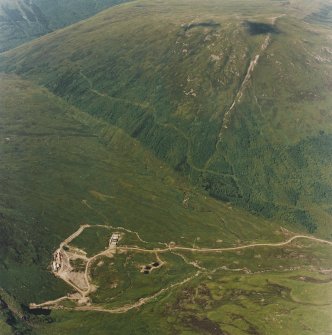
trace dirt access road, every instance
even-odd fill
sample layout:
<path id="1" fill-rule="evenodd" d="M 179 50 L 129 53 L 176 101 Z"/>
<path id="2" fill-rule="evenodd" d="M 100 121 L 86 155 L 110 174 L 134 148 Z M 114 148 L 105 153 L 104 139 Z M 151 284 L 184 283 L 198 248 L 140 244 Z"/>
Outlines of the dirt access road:
<path id="1" fill-rule="evenodd" d="M 64 251 L 64 247 L 70 247 L 67 245 L 76 238 L 86 229 L 92 227 L 100 227 L 110 229 L 115 229 L 129 232 L 136 235 L 143 243 L 148 243 L 141 238 L 138 232 L 131 231 L 121 227 L 115 227 L 103 225 L 94 226 L 88 225 L 82 225 L 77 231 L 61 242 L 59 247 L 56 252 L 62 251 L 65 256 L 62 261 L 60 272 L 53 272 L 56 276 L 62 279 L 77 291 L 76 293 L 62 297 L 58 299 L 38 304 L 30 304 L 31 309 L 43 308 L 48 309 L 59 309 L 83 311 L 94 311 L 112 313 L 116 314 L 120 313 L 124 313 L 134 308 L 138 308 L 147 303 L 152 301 L 165 292 L 182 285 L 199 276 L 205 269 L 197 265 L 197 263 L 188 261 L 184 255 L 178 254 L 188 264 L 199 269 L 195 274 L 181 281 L 164 288 L 150 296 L 140 299 L 134 303 L 115 308 L 105 308 L 101 306 L 91 305 L 89 301 L 89 295 L 93 290 L 92 280 L 89 273 L 93 262 L 100 257 L 104 256 L 109 257 L 114 257 L 117 251 L 128 251 L 146 253 L 153 253 L 157 255 L 161 253 L 179 251 L 187 251 L 197 253 L 210 253 L 229 252 L 252 248 L 269 247 L 275 248 L 280 247 L 284 247 L 296 240 L 307 240 L 332 246 L 332 241 L 322 239 L 311 236 L 303 235 L 295 235 L 283 242 L 271 243 L 256 243 L 234 247 L 218 248 L 194 248 L 178 246 L 170 244 L 164 248 L 149 249 L 132 246 L 118 246 L 117 248 L 111 247 L 89 258 L 85 256 L 85 251 L 72 247 L 70 255 Z M 68 280 L 68 274 L 71 270 L 69 265 L 71 257 L 82 259 L 86 261 L 84 276 L 87 288 L 83 290 L 79 288 Z M 76 301 L 79 304 L 75 307 L 66 307 L 60 304 L 60 303 L 66 300 Z M 160 244 L 168 244 L 160 242 Z"/>

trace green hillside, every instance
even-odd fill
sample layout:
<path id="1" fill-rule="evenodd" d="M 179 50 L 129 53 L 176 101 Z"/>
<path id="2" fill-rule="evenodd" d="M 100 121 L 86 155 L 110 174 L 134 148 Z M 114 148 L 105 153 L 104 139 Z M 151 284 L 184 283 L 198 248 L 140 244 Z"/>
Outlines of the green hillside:
<path id="1" fill-rule="evenodd" d="M 332 51 L 330 27 L 330 5 L 325 1 L 293 0 L 206 0 L 137 0 L 105 10 L 93 17 L 0 54 L 0 334 L 9 335 L 150 335 L 319 335 L 331 333 L 332 203 L 332 96 Z M 84 18 L 108 5 L 110 1 L 85 2 L 37 0 L 48 19 L 51 30 Z"/>
<path id="2" fill-rule="evenodd" d="M 34 0 L 30 1 L 24 0 L 0 0 L 0 52 L 10 49 L 38 37 L 92 16 L 100 11 L 115 5 L 127 2 L 127 0 L 97 0 L 93 1 L 87 0 Z"/>
<path id="3" fill-rule="evenodd" d="M 34 312 L 27 309 L 29 302 L 39 303 L 71 293 L 73 289 L 50 274 L 51 255 L 61 241 L 75 231 L 82 224 L 114 226 L 139 232 L 150 248 L 172 241 L 179 246 L 205 248 L 231 247 L 255 243 L 283 242 L 291 234 L 282 228 L 283 223 L 266 220 L 209 197 L 195 189 L 123 131 L 71 106 L 45 89 L 13 75 L 1 75 L 1 134 L 0 197 L 1 201 L 0 250 L 0 324 L 4 334 L 39 335 L 58 334 L 75 335 L 80 328 L 80 334 L 108 334 L 110 328 L 117 334 L 253 334 L 285 334 L 283 329 L 288 328 L 291 334 L 318 334 L 307 329 L 319 329 L 323 332 L 330 332 L 330 274 L 326 269 L 331 269 L 330 246 L 309 241 L 300 241 L 281 248 L 262 247 L 235 252 L 198 254 L 186 251 L 162 253 L 160 257 L 166 264 L 160 272 L 154 271 L 148 276 L 140 273 L 135 264 L 149 263 L 155 259 L 142 254 L 117 254 L 115 264 L 106 263 L 100 270 L 97 263 L 92 273 L 100 290 L 91 296 L 93 303 L 108 308 L 134 302 L 138 299 L 196 274 L 188 283 L 165 292 L 141 308 L 131 310 L 124 314 L 112 314 L 96 312 L 80 312 L 61 310 Z M 108 239 L 107 231 L 95 227 L 72 242 L 75 247 L 81 247 L 93 254 L 103 249 Z M 134 235 L 127 233 L 121 244 L 142 245 Z M 114 291 L 110 285 L 114 278 L 121 280 L 121 286 Z"/>
<path id="4" fill-rule="evenodd" d="M 216 198 L 234 203 L 264 216 L 302 225 L 310 232 L 319 232 L 327 238 L 331 233 L 329 222 L 331 218 L 331 132 L 332 124 L 329 111 L 331 106 L 331 45 L 328 33 L 324 26 L 305 23 L 302 19 L 319 10 L 319 2 L 315 6 L 303 1 L 301 12 L 296 2 L 258 1 L 251 3 L 210 1 L 204 4 L 199 1 L 163 2 L 141 1 L 107 10 L 91 19 L 4 54 L 1 58 L 1 70 L 14 72 L 48 88 L 55 94 L 100 120 L 119 127 L 165 162 Z"/>

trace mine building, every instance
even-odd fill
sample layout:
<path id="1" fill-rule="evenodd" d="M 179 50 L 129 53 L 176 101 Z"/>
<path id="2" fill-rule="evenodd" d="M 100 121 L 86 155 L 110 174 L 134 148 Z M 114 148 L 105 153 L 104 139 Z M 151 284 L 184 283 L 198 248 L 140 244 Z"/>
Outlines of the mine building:
<path id="1" fill-rule="evenodd" d="M 120 234 L 118 233 L 113 233 L 110 239 L 109 243 L 109 247 L 116 247 L 120 238 Z"/>

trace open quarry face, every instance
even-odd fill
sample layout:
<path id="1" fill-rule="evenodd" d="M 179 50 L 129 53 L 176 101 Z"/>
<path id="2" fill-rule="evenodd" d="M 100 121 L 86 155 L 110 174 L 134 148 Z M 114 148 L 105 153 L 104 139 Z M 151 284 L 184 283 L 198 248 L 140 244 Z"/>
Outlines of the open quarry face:
<path id="1" fill-rule="evenodd" d="M 54 252 L 52 264 L 52 271 L 54 275 L 62 280 L 75 289 L 75 293 L 69 294 L 65 297 L 39 304 L 30 304 L 30 308 L 56 308 L 60 307 L 62 302 L 66 300 L 76 302 L 78 308 L 83 308 L 83 306 L 92 306 L 92 301 L 90 296 L 101 288 L 98 284 L 98 274 L 102 273 L 103 277 L 109 275 L 107 286 L 108 289 L 117 289 L 122 279 L 118 280 L 119 273 L 111 268 L 115 266 L 115 258 L 121 256 L 120 264 L 125 259 L 125 265 L 131 264 L 132 268 L 140 269 L 140 273 L 147 274 L 162 267 L 165 263 L 160 257 L 157 250 L 155 253 L 151 250 L 146 250 L 148 254 L 154 254 L 155 258 L 150 264 L 142 266 L 138 265 L 133 259 L 132 252 L 145 252 L 145 250 L 136 246 L 130 247 L 122 246 L 118 252 L 117 248 L 125 233 L 112 232 L 110 235 L 108 246 L 102 251 L 92 256 L 88 257 L 86 252 L 75 245 L 75 239 L 79 237 L 86 230 L 94 226 L 84 225 L 62 242 L 59 249 Z M 135 234 L 138 241 L 142 241 L 138 234 L 134 232 L 128 231 L 129 234 Z M 97 226 L 97 228 L 112 229 L 112 227 L 104 226 Z M 111 275 L 114 271 L 114 276 Z"/>
<path id="2" fill-rule="evenodd" d="M 52 271 L 54 275 L 60 278 L 75 289 L 78 292 L 71 296 L 71 299 L 76 299 L 79 297 L 78 303 L 81 305 L 89 302 L 88 295 L 96 290 L 96 286 L 92 284 L 92 280 L 90 274 L 91 268 L 97 260 L 99 258 L 105 257 L 112 258 L 116 251 L 116 247 L 121 238 L 121 233 L 113 233 L 110 236 L 108 247 L 103 251 L 91 257 L 87 257 L 87 253 L 83 250 L 77 247 L 69 245 L 70 243 L 82 234 L 85 230 L 91 226 L 85 225 L 80 227 L 78 231 L 73 234 L 61 243 L 60 248 L 55 251 L 53 255 L 52 267 Z M 97 266 L 103 266 L 103 261 L 99 259 Z"/>

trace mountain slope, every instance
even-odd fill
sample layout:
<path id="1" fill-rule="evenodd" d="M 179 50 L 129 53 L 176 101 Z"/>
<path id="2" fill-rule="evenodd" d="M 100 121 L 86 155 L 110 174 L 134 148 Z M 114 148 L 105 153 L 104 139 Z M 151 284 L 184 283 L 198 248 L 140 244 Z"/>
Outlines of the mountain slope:
<path id="1" fill-rule="evenodd" d="M 47 268 L 55 246 L 83 223 L 98 224 L 112 224 L 134 230 L 139 230 L 142 237 L 153 242 L 172 240 L 179 244 L 190 246 L 196 237 L 200 235 L 200 244 L 216 247 L 221 244 L 215 240 L 217 235 L 223 236 L 225 246 L 231 245 L 239 239 L 246 241 L 279 241 L 282 237 L 277 231 L 280 227 L 278 222 L 267 221 L 209 197 L 193 188 L 164 164 L 155 158 L 138 143 L 119 129 L 96 119 L 66 103 L 46 90 L 16 76 L 1 75 L 1 165 L 0 169 L 1 199 L 0 219 L 1 287 L 9 289 L 25 303 L 49 297 L 61 290 L 61 285 L 55 280 L 55 293 L 47 286 L 38 290 L 32 286 L 27 290 L 23 284 L 28 281 L 31 286 L 52 279 Z M 21 273 L 30 272 L 31 276 L 16 277 L 15 288 L 11 279 Z M 183 201 L 188 196 L 188 206 L 184 206 Z M 171 216 L 167 208 L 173 209 Z M 17 269 L 13 264 L 19 264 Z"/>
<path id="2" fill-rule="evenodd" d="M 220 3 L 212 1 L 202 4 L 193 0 L 166 4 L 144 1 L 110 9 L 89 20 L 7 53 L 1 57 L 1 70 L 15 72 L 36 81 L 90 114 L 123 129 L 175 169 L 217 198 L 232 202 L 268 217 L 274 217 L 302 225 L 312 233 L 319 227 L 325 236 L 329 236 L 331 227 L 327 223 L 331 217 L 331 162 L 332 124 L 329 111 L 332 102 L 330 98 L 332 49 L 328 33 L 323 27 L 308 24 L 301 21 L 317 8 L 304 9 L 300 14 L 296 5 L 275 1 L 258 1 L 249 5 L 235 6 L 230 2 Z"/>
<path id="3" fill-rule="evenodd" d="M 120 129 L 75 108 L 45 89 L 14 75 L 1 75 L 0 105 L 1 133 L 0 146 L 0 321 L 2 334 L 41 335 L 61 334 L 76 335 L 79 328 L 81 334 L 109 334 L 110 329 L 117 334 L 224 334 L 253 334 L 284 335 L 286 330 L 293 334 L 331 333 L 330 312 L 331 264 L 330 245 L 301 240 L 278 247 L 239 248 L 255 243 L 273 243 L 285 241 L 294 234 L 282 227 L 283 223 L 266 220 L 230 205 L 214 199 L 194 188 Z M 84 250 L 105 250 L 111 232 L 97 226 L 115 227 L 124 234 L 117 252 L 111 257 L 101 257 L 91 268 L 90 275 L 97 291 L 93 292 L 86 311 L 72 311 L 72 301 L 51 310 L 29 310 L 27 306 L 32 302 L 38 303 L 69 296 L 73 293 L 73 288 L 51 274 L 52 254 L 59 244 L 84 224 L 91 225 L 90 234 L 83 235 L 71 245 Z M 170 249 L 171 241 L 177 246 L 191 248 L 236 248 L 225 252 L 198 252 L 171 250 L 158 255 L 165 264 L 148 275 L 140 272 L 140 265 L 154 259 L 156 248 Z M 167 290 L 139 308 L 134 308 L 125 313 L 115 314 L 88 310 L 93 307 L 119 307 L 140 301 L 161 288 Z M 136 247 L 147 248 L 149 254 L 140 254 Z M 193 277 L 181 285 L 182 278 L 189 273 Z M 134 251 L 119 248 L 131 245 Z M 179 285 L 170 288 L 169 283 Z"/>
<path id="4" fill-rule="evenodd" d="M 45 0 L 0 0 L 0 52 L 10 49 L 18 45 L 43 35 L 91 16 L 104 9 L 122 3 L 127 0 L 100 0 L 96 1 L 84 0 L 68 0 L 70 1 L 58 0 L 49 1 Z"/>

